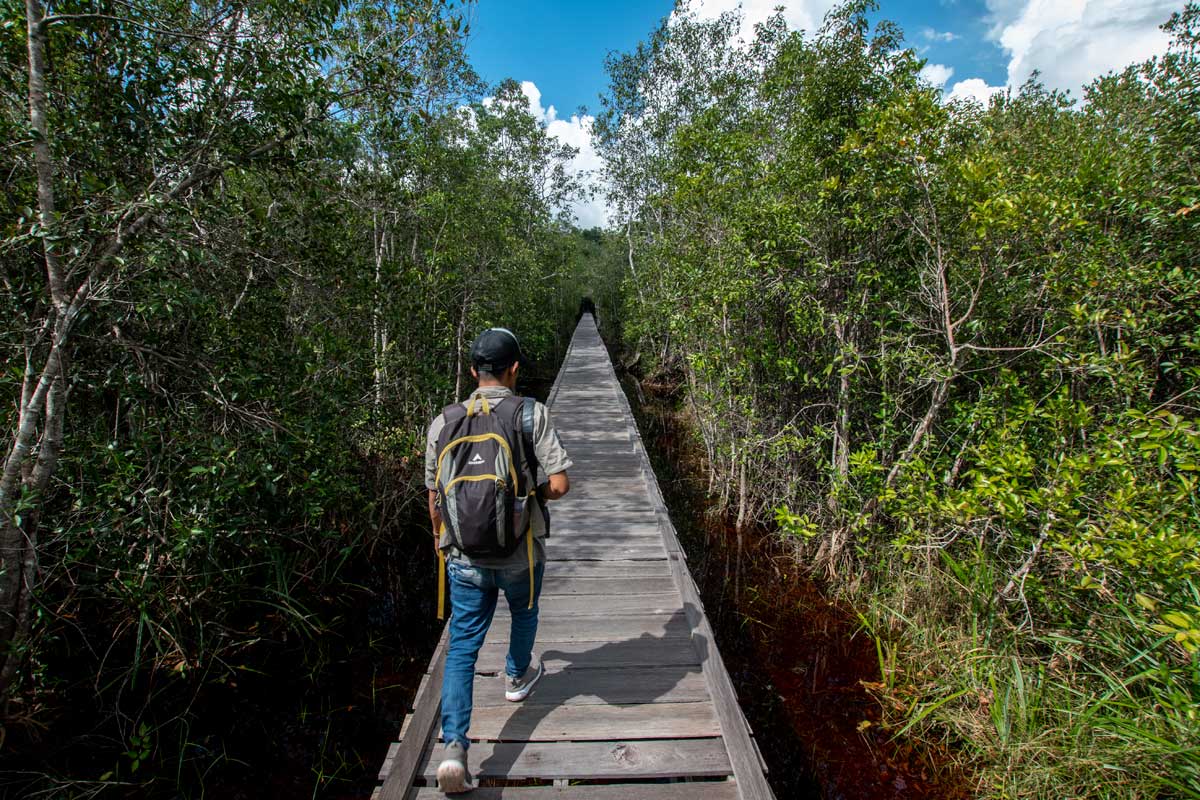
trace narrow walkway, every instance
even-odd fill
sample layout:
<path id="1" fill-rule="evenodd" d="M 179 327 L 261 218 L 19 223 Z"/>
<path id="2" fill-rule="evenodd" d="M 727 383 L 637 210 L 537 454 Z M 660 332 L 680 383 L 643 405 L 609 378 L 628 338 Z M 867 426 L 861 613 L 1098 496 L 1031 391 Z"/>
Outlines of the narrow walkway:
<path id="1" fill-rule="evenodd" d="M 502 601 L 477 663 L 470 766 L 483 785 L 469 796 L 477 800 L 506 797 L 516 800 L 723 800 L 772 798 L 759 755 L 737 701 L 632 416 L 592 317 L 583 315 L 549 400 L 555 424 L 575 465 L 570 471 L 572 490 L 564 500 L 554 503 L 537 643 L 548 672 L 525 703 L 507 703 L 503 696 L 503 668 L 509 630 L 508 614 Z M 447 642 L 444 634 L 404 725 L 381 770 L 380 800 L 429 800 L 442 797 L 433 778 L 442 753 L 438 727 L 441 676 Z"/>

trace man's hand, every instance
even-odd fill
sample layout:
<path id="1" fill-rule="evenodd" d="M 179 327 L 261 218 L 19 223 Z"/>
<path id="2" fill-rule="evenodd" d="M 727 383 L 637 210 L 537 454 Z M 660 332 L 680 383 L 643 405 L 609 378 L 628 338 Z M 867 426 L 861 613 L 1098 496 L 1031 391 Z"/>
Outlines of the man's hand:
<path id="1" fill-rule="evenodd" d="M 547 500 L 558 500 L 567 494 L 570 487 L 568 474 L 564 471 L 548 476 L 548 482 L 544 486 L 541 493 L 542 497 Z"/>

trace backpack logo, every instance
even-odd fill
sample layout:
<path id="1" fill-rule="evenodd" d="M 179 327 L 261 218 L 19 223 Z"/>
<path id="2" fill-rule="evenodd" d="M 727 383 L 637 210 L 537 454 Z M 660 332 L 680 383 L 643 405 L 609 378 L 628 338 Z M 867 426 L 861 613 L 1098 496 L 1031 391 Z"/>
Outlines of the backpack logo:
<path id="1" fill-rule="evenodd" d="M 480 454 L 476 453 L 473 457 L 467 464 L 473 466 L 483 465 L 485 461 Z"/>

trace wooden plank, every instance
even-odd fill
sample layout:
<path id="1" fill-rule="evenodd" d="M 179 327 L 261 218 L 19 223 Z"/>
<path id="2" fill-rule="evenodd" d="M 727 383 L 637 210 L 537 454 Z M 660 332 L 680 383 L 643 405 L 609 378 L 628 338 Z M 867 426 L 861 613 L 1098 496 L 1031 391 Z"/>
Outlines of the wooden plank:
<path id="1" fill-rule="evenodd" d="M 679 740 L 631 740 L 596 742 L 507 743 L 474 742 L 469 749 L 469 764 L 476 776 L 482 778 L 506 778 L 512 780 L 542 779 L 607 780 L 654 779 L 684 775 L 696 777 L 723 777 L 732 774 L 725 748 L 717 737 Z M 433 780 L 445 746 L 438 743 L 430 751 L 421 769 L 427 780 Z"/>
<path id="2" fill-rule="evenodd" d="M 449 638 L 449 625 L 445 626 L 432 660 L 431 675 L 413 704 L 415 708 L 408 731 L 409 735 L 402 741 L 394 757 L 386 779 L 381 787 L 380 800 L 404 800 L 412 784 L 439 717 L 441 688 Z"/>
<path id="3" fill-rule="evenodd" d="M 646 510 L 649 500 L 643 491 L 629 492 L 622 496 L 611 494 L 589 494 L 580 489 L 577 495 L 573 489 L 566 499 L 556 501 L 550 506 L 552 523 L 557 516 L 568 518 L 578 517 L 588 521 L 602 519 L 602 515 L 615 516 L 627 515 L 632 517 L 641 516 L 644 520 L 650 516 Z"/>
<path id="4" fill-rule="evenodd" d="M 400 746 L 400 742 L 392 742 L 389 746 L 386 756 L 378 774 L 378 781 L 384 781 L 390 771 L 396 755 Z"/>
<path id="5" fill-rule="evenodd" d="M 521 706 L 595 705 L 604 704 L 626 705 L 631 704 L 701 702 L 709 700 L 707 685 L 702 672 L 696 665 L 674 667 L 642 667 L 611 669 L 571 669 L 547 672 Z M 505 680 L 502 675 L 479 676 L 474 680 L 474 707 L 511 705 L 504 697 Z"/>
<path id="6" fill-rule="evenodd" d="M 572 543 L 568 545 L 555 546 L 552 539 L 547 545 L 547 561 L 618 561 L 631 560 L 640 561 L 666 558 L 666 552 L 661 543 L 647 544 L 626 544 L 610 546 Z"/>
<path id="7" fill-rule="evenodd" d="M 581 489 L 591 482 L 613 478 L 620 478 L 634 482 L 640 478 L 641 464 L 633 461 L 630 456 L 625 454 L 592 459 L 586 461 L 576 459 L 572 453 L 572 465 L 568 471 L 575 489 Z M 551 502 L 557 504 L 565 503 L 573 497 L 574 488 L 564 499 Z"/>
<path id="8" fill-rule="evenodd" d="M 655 526 L 618 525 L 610 526 L 593 523 L 590 527 L 577 526 L 569 528 L 555 526 L 551 540 L 555 544 L 573 545 L 590 543 L 595 544 L 618 544 L 643 545 L 660 544 L 662 540 L 661 531 Z"/>
<path id="9" fill-rule="evenodd" d="M 626 533 L 650 535 L 661 537 L 661 532 L 656 519 L 619 512 L 610 516 L 602 516 L 598 514 L 557 514 L 551 518 L 551 535 L 578 533 Z M 611 511 L 616 511 L 616 509 L 605 509 Z"/>
<path id="10" fill-rule="evenodd" d="M 687 638 L 663 638 L 646 636 L 608 647 L 596 642 L 556 642 L 543 645 L 540 636 L 536 649 L 548 670 L 575 669 L 604 669 L 616 667 L 699 665 L 699 656 Z M 486 642 L 481 649 L 476 665 L 476 672 L 496 674 L 504 671 L 508 642 Z"/>
<path id="11" fill-rule="evenodd" d="M 614 524 L 635 524 L 648 526 L 658 524 L 655 515 L 644 510 L 648 499 L 633 504 L 625 502 L 619 503 L 602 502 L 576 503 L 563 500 L 551 505 L 551 532 L 560 526 L 582 525 L 592 527 Z"/>
<path id="12" fill-rule="evenodd" d="M 576 706 L 527 706 L 510 703 L 505 706 L 477 708 L 473 711 L 470 732 L 471 739 L 510 741 L 551 741 L 616 740 L 635 732 L 639 739 L 674 739 L 719 736 L 721 731 L 712 702 L 701 702 Z"/>
<path id="13" fill-rule="evenodd" d="M 612 442 L 626 443 L 631 439 L 627 430 L 604 431 L 599 429 L 585 432 L 578 432 L 564 429 L 559 431 L 563 444 L 569 451 L 572 445 L 583 445 L 595 443 L 600 444 L 606 444 Z"/>
<path id="14" fill-rule="evenodd" d="M 574 522 L 582 522 L 592 524 L 604 524 L 626 522 L 647 525 L 657 525 L 657 515 L 648 509 L 649 495 L 647 494 L 645 503 L 629 508 L 596 508 L 588 504 L 574 504 L 568 499 L 553 502 L 550 506 L 552 526 Z"/>
<path id="15" fill-rule="evenodd" d="M 627 561 L 616 560 L 607 562 L 591 561 L 558 561 L 546 565 L 545 578 L 549 580 L 570 577 L 622 577 L 671 576 L 670 570 L 665 560 L 653 561 Z M 551 543 L 555 542 L 552 536 Z"/>
<path id="16" fill-rule="evenodd" d="M 598 498 L 593 502 L 561 507 L 551 511 L 551 535 L 561 530 L 592 530 L 610 528 L 617 526 L 632 526 L 644 528 L 657 528 L 657 520 L 653 515 L 636 510 L 644 507 L 649 502 L 648 498 L 635 502 L 618 498 Z"/>
<path id="17" fill-rule="evenodd" d="M 658 593 L 668 589 L 678 598 L 673 582 L 666 576 L 642 577 L 584 577 L 580 576 L 560 577 L 551 575 L 543 578 L 542 597 L 547 599 L 567 595 L 590 595 L 609 597 Z"/>
<path id="18" fill-rule="evenodd" d="M 620 616 L 577 616 L 547 619 L 539 622 L 537 642 L 547 650 L 551 650 L 550 643 L 580 641 L 593 642 L 595 647 L 623 648 L 640 638 L 651 637 L 688 639 L 692 633 L 683 613 L 670 615 L 647 614 Z M 507 642 L 509 638 L 509 626 L 498 619 L 491 627 L 484 642 Z"/>
<path id="19" fill-rule="evenodd" d="M 469 796 L 473 800 L 736 800 L 738 796 L 736 784 L 731 781 L 700 781 L 696 782 L 669 784 L 633 784 L 598 786 L 538 787 L 485 787 L 474 790 Z M 444 800 L 445 796 L 435 788 L 420 788 L 413 795 L 414 800 Z"/>
<path id="20" fill-rule="evenodd" d="M 599 489 L 603 491 L 611 491 L 625 487 L 636 486 L 641 492 L 648 492 L 647 486 L 635 476 L 625 477 L 614 475 L 595 479 L 586 486 L 578 487 L 581 491 L 585 489 Z M 629 454 L 600 461 L 600 464 L 612 463 L 636 468 L 640 472 L 644 465 L 637 454 L 636 449 L 631 449 Z M 653 512 L 652 506 L 646 506 L 643 511 L 648 514 Z M 561 501 L 565 503 L 570 498 L 574 496 L 573 492 Z"/>
<path id="21" fill-rule="evenodd" d="M 597 616 L 598 612 L 608 615 L 651 614 L 678 614 L 683 610 L 679 594 L 674 591 L 632 595 L 626 594 L 599 598 L 589 595 L 568 595 L 546 596 L 539 602 L 540 624 L 553 617 L 580 616 Z M 509 618 L 508 606 L 502 602 L 498 604 L 495 620 L 496 624 Z M 673 588 L 661 585 L 657 588 Z"/>
<path id="22" fill-rule="evenodd" d="M 560 393 L 560 401 L 566 402 L 554 416 L 555 428 L 568 429 L 576 433 L 620 431 L 629 435 L 624 426 L 624 420 L 614 391 L 608 402 L 580 398 L 576 403 L 576 398 L 569 396 L 564 398 Z"/>

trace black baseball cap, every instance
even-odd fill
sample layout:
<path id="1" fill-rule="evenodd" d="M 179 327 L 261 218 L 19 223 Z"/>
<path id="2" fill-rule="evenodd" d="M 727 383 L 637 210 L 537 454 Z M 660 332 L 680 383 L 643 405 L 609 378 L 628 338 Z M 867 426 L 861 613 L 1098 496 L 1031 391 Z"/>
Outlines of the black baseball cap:
<path id="1" fill-rule="evenodd" d="M 523 358 L 518 339 L 509 329 L 496 327 L 486 330 L 477 337 L 471 347 L 471 360 L 476 370 L 488 372 L 493 374 L 504 371 Z"/>

